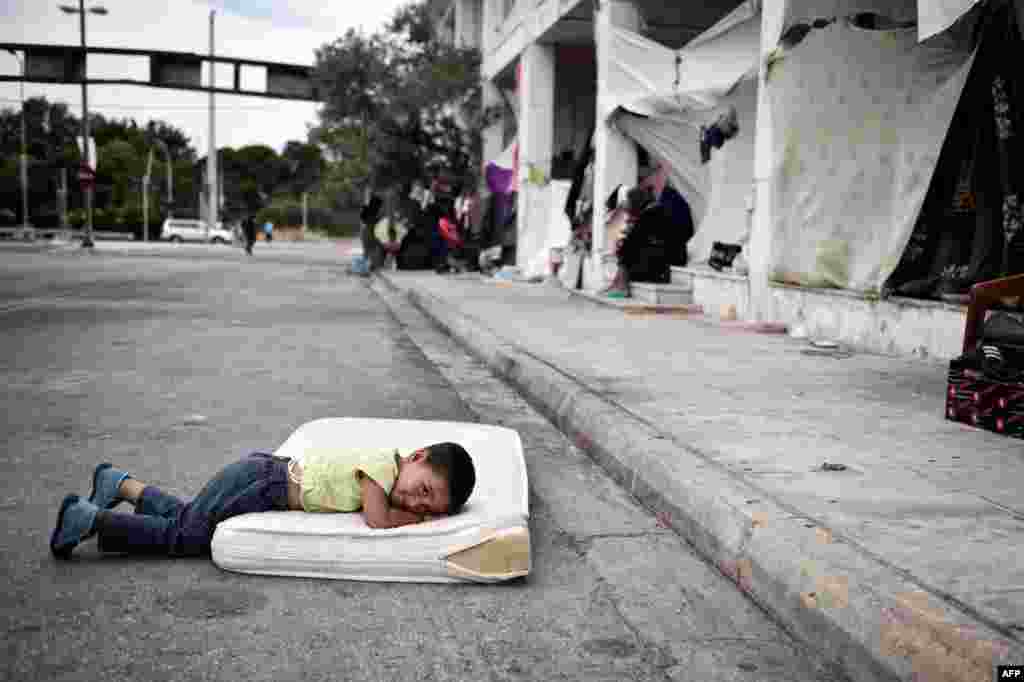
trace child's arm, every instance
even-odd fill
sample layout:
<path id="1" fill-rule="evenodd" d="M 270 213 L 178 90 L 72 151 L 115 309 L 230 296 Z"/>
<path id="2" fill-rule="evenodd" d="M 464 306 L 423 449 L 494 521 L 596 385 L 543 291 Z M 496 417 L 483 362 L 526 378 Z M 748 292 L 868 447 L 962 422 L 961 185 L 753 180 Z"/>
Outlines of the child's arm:
<path id="1" fill-rule="evenodd" d="M 387 495 L 379 484 L 362 471 L 356 470 L 356 476 L 360 483 L 363 515 L 368 526 L 375 529 L 391 528 L 418 523 L 425 520 L 425 516 L 402 509 L 390 506 Z"/>

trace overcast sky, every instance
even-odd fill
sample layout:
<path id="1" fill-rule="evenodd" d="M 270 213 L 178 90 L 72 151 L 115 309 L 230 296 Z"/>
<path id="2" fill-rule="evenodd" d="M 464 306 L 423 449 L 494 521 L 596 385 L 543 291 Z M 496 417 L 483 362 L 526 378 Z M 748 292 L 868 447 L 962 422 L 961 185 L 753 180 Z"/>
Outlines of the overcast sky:
<path id="1" fill-rule="evenodd" d="M 87 6 L 103 5 L 109 12 L 106 16 L 88 15 L 87 30 L 88 45 L 96 46 L 209 53 L 209 12 L 215 8 L 215 53 L 225 56 L 312 65 L 315 49 L 340 37 L 350 26 L 370 32 L 378 30 L 406 0 L 87 0 Z M 318 104 L 217 94 L 216 141 L 218 148 L 264 143 L 280 151 L 286 140 L 305 140 L 309 124 L 315 123 Z M 141 124 L 150 119 L 161 119 L 183 129 L 201 157 L 207 152 L 208 128 L 208 94 L 130 86 L 92 86 L 89 90 L 89 110 L 119 118 L 134 118 Z M 0 41 L 48 44 L 79 44 L 78 17 L 61 13 L 58 4 L 78 4 L 73 0 L 0 0 Z M 96 55 L 89 60 L 89 76 L 148 78 L 147 61 Z M 25 85 L 26 97 L 45 95 L 48 99 L 66 102 L 76 116 L 81 114 L 80 86 Z M 19 108 L 19 84 L 0 82 L 0 108 Z M 0 51 L 0 74 L 15 74 L 21 71 L 16 57 Z M 242 71 L 242 88 L 263 89 L 263 77 Z M 232 75 L 229 68 L 217 74 L 218 82 L 230 87 Z M 203 71 L 204 84 L 208 79 L 207 68 Z"/>

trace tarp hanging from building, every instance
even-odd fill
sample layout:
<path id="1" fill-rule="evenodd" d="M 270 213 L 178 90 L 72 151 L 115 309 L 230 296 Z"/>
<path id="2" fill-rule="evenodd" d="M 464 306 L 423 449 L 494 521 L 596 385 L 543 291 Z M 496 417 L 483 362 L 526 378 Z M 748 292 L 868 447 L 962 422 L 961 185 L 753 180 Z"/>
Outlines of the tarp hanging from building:
<path id="1" fill-rule="evenodd" d="M 669 162 L 671 182 L 690 204 L 696 231 L 687 246 L 689 263 L 698 263 L 708 260 L 713 242 L 739 243 L 749 234 L 749 202 L 753 200 L 753 179 L 756 132 L 757 80 L 746 80 L 739 84 L 733 94 L 721 99 L 718 108 L 704 112 L 683 112 L 673 118 L 643 117 L 620 109 L 614 119 L 615 126 L 659 159 Z M 698 142 L 701 125 L 711 123 L 717 115 L 731 107 L 735 109 L 739 123 L 739 133 L 718 149 L 712 150 L 710 161 L 702 165 Z"/>
<path id="2" fill-rule="evenodd" d="M 733 244 L 745 242 L 749 235 L 751 214 L 749 210 L 754 201 L 754 163 L 757 121 L 757 102 L 758 84 L 755 79 L 741 81 L 733 93 L 722 99 L 722 106 L 733 107 L 738 115 L 739 129 L 735 137 L 725 142 L 721 148 L 712 150 L 710 160 L 706 165 L 710 176 L 706 203 L 707 209 L 687 247 L 690 262 L 707 262 L 714 241 Z"/>
<path id="3" fill-rule="evenodd" d="M 981 0 L 918 0 L 918 14 L 917 18 L 918 26 L 918 40 L 923 41 L 948 29 L 958 20 L 975 6 Z"/>
<path id="4" fill-rule="evenodd" d="M 689 202 L 697 232 L 688 245 L 689 262 L 707 261 L 713 241 L 739 242 L 749 231 L 747 204 L 753 188 L 754 143 L 756 138 L 757 74 L 760 45 L 760 13 L 753 2 L 743 2 L 735 10 L 677 52 L 622 29 L 617 32 L 612 55 L 619 107 L 611 119 L 619 130 L 669 165 L 671 182 Z M 732 107 L 739 119 L 739 133 L 718 149 L 713 149 L 709 163 L 702 163 L 700 151 L 700 130 Z"/>
<path id="5" fill-rule="evenodd" d="M 621 108 L 613 118 L 613 124 L 624 134 L 659 159 L 668 162 L 670 181 L 689 203 L 695 224 L 699 226 L 706 212 L 706 203 L 709 192 L 710 174 L 708 166 L 701 164 L 698 144 L 700 124 L 696 121 L 683 118 L 662 118 L 641 116 Z"/>
<path id="6" fill-rule="evenodd" d="M 917 41 L 923 42 L 949 29 L 962 17 L 977 5 L 982 0 L 784 0 L 777 3 L 770 3 L 766 10 L 766 51 L 770 52 L 778 43 L 779 39 L 787 28 L 799 23 L 810 23 L 818 19 L 849 17 L 859 13 L 871 13 L 878 14 L 897 22 L 917 22 Z M 1018 7 L 1024 8 L 1024 2 L 1016 0 Z"/>
<path id="7" fill-rule="evenodd" d="M 765 54 L 772 52 L 787 29 L 801 23 L 810 24 L 819 19 L 829 20 L 837 18 L 847 18 L 859 13 L 872 13 L 881 15 L 898 22 L 913 22 L 918 20 L 918 0 L 782 0 L 780 1 L 764 3 L 763 12 L 765 13 L 763 50 Z M 951 0 L 956 3 L 962 0 Z"/>
<path id="8" fill-rule="evenodd" d="M 621 28 L 613 28 L 608 87 L 615 97 L 609 100 L 609 109 L 601 114 L 607 117 L 619 106 L 642 115 L 670 115 L 682 109 L 704 109 L 716 106 L 718 98 L 730 92 L 740 80 L 757 72 L 760 38 L 760 15 L 753 0 L 748 0 L 680 50 L 673 50 L 631 31 Z"/>
<path id="9" fill-rule="evenodd" d="M 883 31 L 860 29 L 842 18 L 826 28 L 814 30 L 771 67 L 766 87 L 773 125 L 771 278 L 807 286 L 830 286 L 877 293 L 900 260 L 917 218 L 974 56 L 966 46 L 918 44 L 916 28 Z"/>
<path id="10" fill-rule="evenodd" d="M 571 187 L 571 182 L 562 180 L 552 180 L 541 186 L 531 186 L 521 196 L 520 208 L 523 212 L 519 220 L 516 249 L 517 265 L 526 278 L 544 277 L 550 273 L 549 264 L 550 250 L 555 247 L 563 247 L 568 244 L 571 236 L 571 225 L 563 209 Z"/>

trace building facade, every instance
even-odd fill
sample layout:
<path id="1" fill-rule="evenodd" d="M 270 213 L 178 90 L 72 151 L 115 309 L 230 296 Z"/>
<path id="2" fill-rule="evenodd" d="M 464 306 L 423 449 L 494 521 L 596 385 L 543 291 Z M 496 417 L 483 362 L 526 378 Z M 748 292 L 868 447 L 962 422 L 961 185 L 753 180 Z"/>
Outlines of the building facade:
<path id="1" fill-rule="evenodd" d="M 972 64 L 974 46 L 964 37 L 986 6 L 1004 6 L 1024 26 L 1024 1 L 958 1 L 729 0 L 689 3 L 654 0 L 438 0 L 431 7 L 446 39 L 481 50 L 484 105 L 505 112 L 484 133 L 483 160 L 497 159 L 512 143 L 517 146 L 518 265 L 529 275 L 546 273 L 549 248 L 567 244 L 570 227 L 563 210 L 571 182 L 571 161 L 593 140 L 592 195 L 594 200 L 592 247 L 582 266 L 582 288 L 594 292 L 606 286 L 613 274 L 604 200 L 618 185 L 631 186 L 639 181 L 641 146 L 615 123 L 616 112 L 643 99 L 645 87 L 663 100 L 713 101 L 708 112 L 743 90 L 751 102 L 746 124 L 750 147 L 748 156 L 679 172 L 680 184 L 704 185 L 706 196 L 698 198 L 702 250 L 719 233 L 743 244 L 745 268 L 724 273 L 706 267 L 707 253 L 690 253 L 691 266 L 673 269 L 673 285 L 710 312 L 752 320 L 782 322 L 811 336 L 833 339 L 876 352 L 948 358 L 960 353 L 965 315 L 963 302 L 881 296 L 882 284 L 895 269 L 909 241 Z M 787 124 L 800 118 L 784 105 L 789 94 L 806 96 L 805 109 L 815 104 L 814 94 L 799 91 L 820 76 L 822 89 L 835 89 L 841 109 L 822 107 L 821 117 L 847 109 L 860 111 L 858 121 L 824 122 L 802 140 Z M 862 66 L 815 64 L 810 57 L 830 41 L 840 41 L 849 59 L 861 58 Z M 666 131 L 697 130 L 711 113 L 681 121 L 665 113 Z M 799 174 L 820 167 L 837 176 L 833 185 L 816 184 Z M 920 53 L 942 51 L 945 71 L 921 65 Z M 661 149 L 644 145 L 662 159 L 672 152 L 672 139 Z M 732 70 L 740 77 L 715 84 L 716 75 Z M 866 103 L 861 111 L 842 100 L 855 95 Z M 893 77 L 874 59 L 892 59 Z M 792 51 L 794 27 L 804 27 L 795 40 L 803 52 Z M 684 143 L 696 154 L 697 136 Z M 871 224 L 859 238 L 857 222 Z M 876 19 L 853 21 L 853 12 Z M 645 55 L 631 63 L 630 51 Z M 928 136 L 908 134 L 917 127 Z M 704 89 L 686 88 L 697 80 Z M 933 118 L 920 125 L 919 115 Z"/>

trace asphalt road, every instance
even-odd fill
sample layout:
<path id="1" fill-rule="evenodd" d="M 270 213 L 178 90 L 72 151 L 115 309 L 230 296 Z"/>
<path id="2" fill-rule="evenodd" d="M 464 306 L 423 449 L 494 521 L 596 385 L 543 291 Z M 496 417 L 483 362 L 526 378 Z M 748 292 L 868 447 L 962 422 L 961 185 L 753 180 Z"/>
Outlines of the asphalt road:
<path id="1" fill-rule="evenodd" d="M 0 508 L 2 512 L 0 626 L 5 638 L 0 680 L 601 680 L 786 681 L 842 679 L 819 667 L 813 652 L 806 651 L 614 484 L 555 429 L 406 305 L 321 259 L 245 259 L 224 251 L 116 255 L 0 248 L 0 402 L 5 418 L 0 456 Z M 530 476 L 534 571 L 529 578 L 496 586 L 387 584 L 245 576 L 221 571 L 209 561 L 104 557 L 88 542 L 69 563 L 52 560 L 46 545 L 59 502 L 68 491 L 88 494 L 91 471 L 98 461 L 112 461 L 138 478 L 188 497 L 222 466 L 253 450 L 275 448 L 298 424 L 326 415 L 483 421 L 515 427 L 523 436 Z"/>

